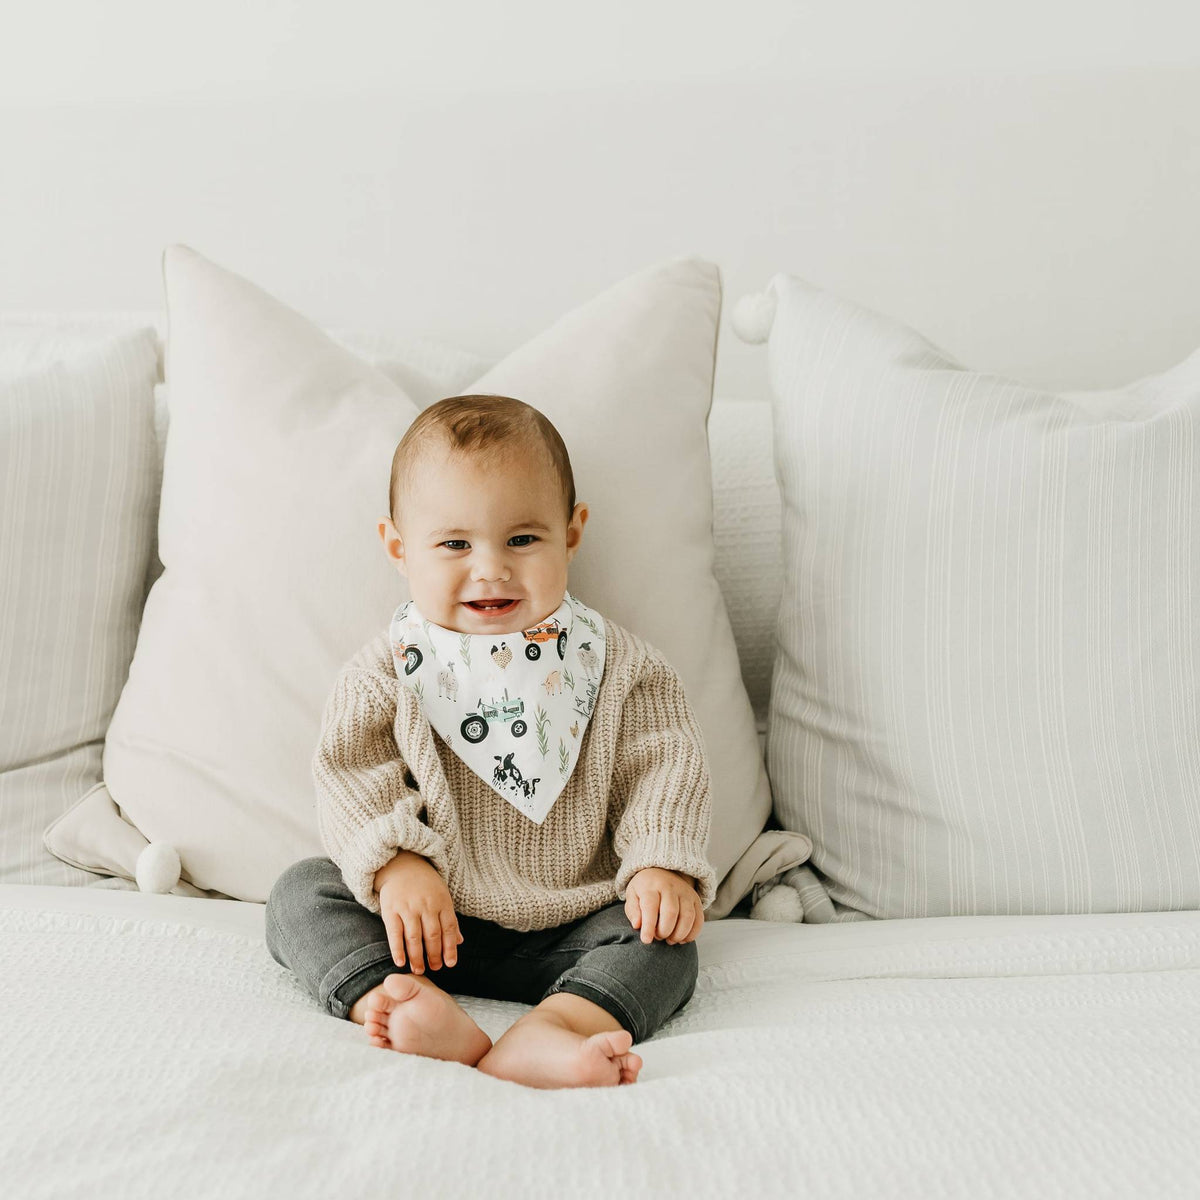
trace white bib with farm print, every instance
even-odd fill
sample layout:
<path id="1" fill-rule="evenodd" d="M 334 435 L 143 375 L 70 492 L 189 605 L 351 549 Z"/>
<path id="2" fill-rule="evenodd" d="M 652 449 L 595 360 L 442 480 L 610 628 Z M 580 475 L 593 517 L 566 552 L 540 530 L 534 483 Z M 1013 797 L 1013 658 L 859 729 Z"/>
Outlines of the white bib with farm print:
<path id="1" fill-rule="evenodd" d="M 478 777 L 540 826 L 575 768 L 584 733 L 594 708 L 605 659 L 605 630 L 603 617 L 567 592 L 555 613 L 527 630 L 501 634 L 470 634 L 448 629 L 425 619 L 411 600 L 397 607 L 390 626 L 390 640 L 398 681 L 414 692 L 432 728 Z"/>

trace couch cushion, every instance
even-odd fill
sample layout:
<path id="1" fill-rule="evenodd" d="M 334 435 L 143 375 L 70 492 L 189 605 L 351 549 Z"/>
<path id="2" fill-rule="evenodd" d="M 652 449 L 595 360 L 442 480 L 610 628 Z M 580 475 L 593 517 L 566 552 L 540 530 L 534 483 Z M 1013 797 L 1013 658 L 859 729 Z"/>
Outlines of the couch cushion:
<path id="1" fill-rule="evenodd" d="M 780 557 L 781 505 L 772 462 L 770 405 L 761 400 L 715 399 L 707 426 L 713 474 L 715 571 L 727 607 L 739 653 L 742 674 L 760 732 L 765 732 L 775 648 L 775 628 L 782 588 Z"/>

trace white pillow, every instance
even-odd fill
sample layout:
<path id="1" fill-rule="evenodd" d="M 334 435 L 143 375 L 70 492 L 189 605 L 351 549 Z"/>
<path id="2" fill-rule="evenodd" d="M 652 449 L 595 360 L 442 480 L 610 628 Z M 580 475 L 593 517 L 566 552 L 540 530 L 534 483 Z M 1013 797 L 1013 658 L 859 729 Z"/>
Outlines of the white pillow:
<path id="1" fill-rule="evenodd" d="M 814 848 L 803 891 L 807 921 L 979 914 L 1049 914 L 1200 908 L 1200 612 L 1200 567 L 1196 499 L 1200 483 L 1200 352 L 1165 372 L 1114 390 L 1055 394 L 965 367 L 905 325 L 782 273 L 736 316 L 774 318 L 768 339 L 776 468 L 783 499 L 784 588 L 768 728 L 768 764 L 780 823 L 811 836 Z"/>
<path id="2" fill-rule="evenodd" d="M 418 410 L 403 390 L 265 292 L 180 245 L 163 255 L 170 332 L 165 361 L 171 402 L 158 539 L 164 571 L 150 592 L 130 676 L 109 730 L 104 759 L 105 782 L 122 813 L 147 839 L 174 844 L 190 884 L 241 899 L 264 901 L 280 871 L 301 857 L 319 853 L 309 767 L 325 702 L 340 665 L 382 627 L 407 589 L 383 555 L 374 526 L 385 512 L 392 450 Z M 663 650 L 680 672 L 708 742 L 715 798 L 709 858 L 726 883 L 709 915 L 722 916 L 760 879 L 808 856 L 807 839 L 762 831 L 771 804 L 727 612 L 713 573 L 711 476 L 706 435 L 721 292 L 715 265 L 682 257 L 638 273 L 568 315 L 463 389 L 517 395 L 549 414 L 572 452 L 578 494 L 592 508 L 583 548 L 572 564 L 571 590 Z M 59 823 L 64 843 L 75 837 L 67 824 Z"/>
<path id="3" fill-rule="evenodd" d="M 74 885 L 94 882 L 94 878 L 48 854 L 42 842 L 42 830 L 100 781 L 103 738 L 124 684 L 135 646 L 154 533 L 158 488 L 153 393 L 158 366 L 155 330 L 143 328 L 117 336 L 96 336 L 83 340 L 57 333 L 0 338 L 0 884 Z"/>

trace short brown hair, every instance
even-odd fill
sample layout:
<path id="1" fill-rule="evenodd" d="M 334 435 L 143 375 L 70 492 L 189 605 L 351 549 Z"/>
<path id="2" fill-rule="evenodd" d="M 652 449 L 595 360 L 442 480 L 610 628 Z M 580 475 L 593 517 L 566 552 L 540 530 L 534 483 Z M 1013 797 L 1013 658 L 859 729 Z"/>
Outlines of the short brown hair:
<path id="1" fill-rule="evenodd" d="M 394 450 L 389 490 L 389 516 L 397 526 L 401 499 L 406 479 L 431 443 L 439 441 L 453 450 L 479 455 L 484 461 L 495 462 L 514 449 L 529 449 L 531 445 L 542 444 L 560 480 L 565 500 L 566 516 L 569 525 L 576 502 L 572 468 L 565 443 L 549 418 L 535 407 L 515 398 L 493 394 L 471 394 L 444 398 L 426 407 L 411 424 Z"/>

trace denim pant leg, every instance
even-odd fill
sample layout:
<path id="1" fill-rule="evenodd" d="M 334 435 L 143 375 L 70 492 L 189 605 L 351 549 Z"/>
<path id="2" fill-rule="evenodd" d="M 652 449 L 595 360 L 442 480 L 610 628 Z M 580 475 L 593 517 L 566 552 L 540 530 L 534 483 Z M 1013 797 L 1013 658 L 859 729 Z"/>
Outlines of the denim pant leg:
<path id="1" fill-rule="evenodd" d="M 633 1034 L 634 1043 L 645 1041 L 692 998 L 698 975 L 699 952 L 695 941 L 672 945 L 661 939 L 642 944 L 639 932 L 629 922 L 623 901 L 617 901 L 566 927 L 564 935 L 549 953 L 550 960 L 564 954 L 575 959 L 544 992 L 543 996 L 565 991 L 589 999 L 607 1011 Z"/>
<path id="2" fill-rule="evenodd" d="M 395 964 L 383 919 L 360 904 L 346 886 L 340 870 L 328 857 L 309 857 L 292 864 L 276 880 L 266 905 L 265 924 L 267 947 L 274 960 L 291 971 L 314 999 L 333 1015 L 347 1020 L 354 1002 L 393 973 L 409 973 L 410 963 Z M 445 991 L 460 994 L 487 994 L 487 987 L 479 978 L 486 965 L 506 956 L 521 934 L 460 914 L 458 920 L 464 941 L 457 949 L 457 965 L 433 970 L 426 964 L 426 975 Z"/>
<path id="3" fill-rule="evenodd" d="M 360 905 L 345 886 L 340 870 L 326 857 L 309 857 L 292 864 L 276 880 L 267 902 L 265 920 L 266 945 L 274 960 L 291 971 L 314 999 L 335 1016 L 346 1018 L 355 1000 L 397 968 L 393 960 L 382 918 Z M 379 966 L 391 966 L 379 975 Z"/>
<path id="4" fill-rule="evenodd" d="M 611 1014 L 639 1042 L 645 1040 L 691 999 L 699 971 L 696 942 L 671 945 L 659 940 L 644 945 L 626 917 L 623 902 L 618 901 L 588 916 L 550 929 L 528 932 L 512 931 L 489 921 L 457 914 L 463 937 L 455 967 L 426 968 L 426 975 L 446 992 L 537 1004 L 544 997 L 564 990 L 591 1000 Z M 336 1017 L 347 1019 L 355 1001 L 393 972 L 409 973 L 409 963 L 398 967 L 393 958 L 382 918 L 359 904 L 344 882 L 340 869 L 327 857 L 310 857 L 294 863 L 281 874 L 270 892 L 265 915 L 266 943 L 274 961 L 290 970 L 319 1004 Z"/>

